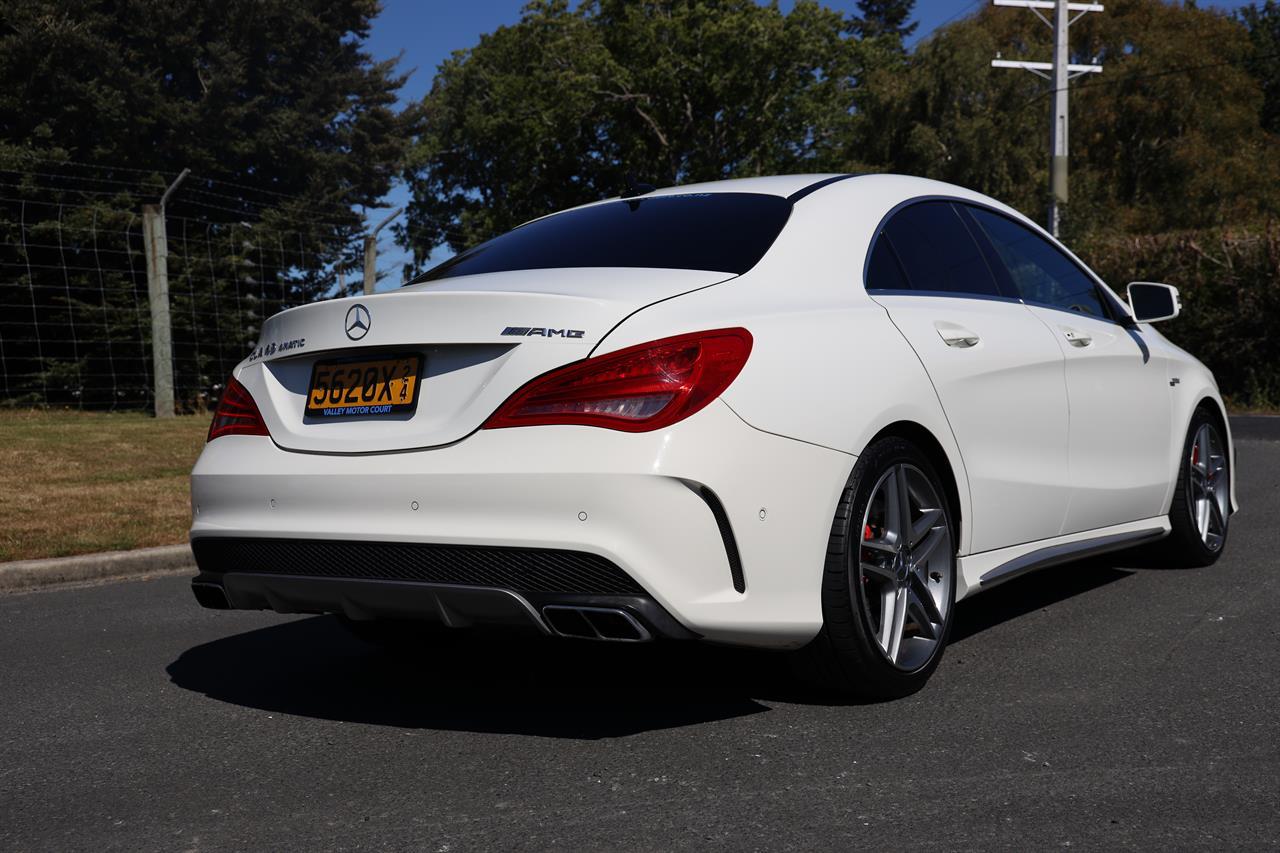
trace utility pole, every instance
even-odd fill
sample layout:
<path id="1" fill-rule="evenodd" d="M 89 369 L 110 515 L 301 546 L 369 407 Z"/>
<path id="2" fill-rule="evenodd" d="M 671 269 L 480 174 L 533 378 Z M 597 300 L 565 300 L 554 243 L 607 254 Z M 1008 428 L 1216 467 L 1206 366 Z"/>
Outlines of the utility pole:
<path id="1" fill-rule="evenodd" d="M 364 271 L 363 290 L 366 295 L 374 293 L 376 281 L 377 245 L 377 236 L 379 232 L 402 212 L 403 208 L 397 208 L 374 228 L 364 239 Z"/>
<path id="2" fill-rule="evenodd" d="M 185 167 L 162 196 L 158 205 L 143 205 L 143 231 L 152 331 L 152 348 L 155 414 L 157 418 L 174 418 L 175 414 L 172 337 L 170 319 L 170 304 L 167 271 L 167 241 L 165 217 L 165 206 L 172 193 L 191 171 Z"/>
<path id="3" fill-rule="evenodd" d="M 1056 238 L 1059 234 L 1060 206 L 1068 202 L 1068 91 L 1069 81 L 1083 74 L 1100 73 L 1103 66 L 1094 64 L 1069 64 L 1069 30 L 1071 24 L 1088 12 L 1104 12 L 1104 6 L 1095 3 L 1071 2 L 1064 0 L 993 0 L 994 5 L 1019 7 L 1029 9 L 1054 31 L 1054 48 L 1052 62 L 1030 62 L 1003 60 L 998 55 L 991 65 L 998 68 L 1015 68 L 1029 71 L 1051 81 L 1053 98 L 1050 119 L 1050 186 L 1047 228 Z M 1040 10 L 1053 10 L 1053 21 L 1049 20 Z"/>

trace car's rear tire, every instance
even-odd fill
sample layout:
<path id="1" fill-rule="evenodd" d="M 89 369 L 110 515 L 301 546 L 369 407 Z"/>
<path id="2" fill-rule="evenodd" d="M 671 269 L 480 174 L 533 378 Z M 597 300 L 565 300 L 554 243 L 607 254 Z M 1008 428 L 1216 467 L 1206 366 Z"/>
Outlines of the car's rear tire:
<path id="1" fill-rule="evenodd" d="M 1215 563 L 1225 549 L 1230 519 L 1230 488 L 1232 472 L 1227 445 L 1218 420 L 1211 411 L 1202 406 L 1192 416 L 1184 442 L 1179 471 L 1169 515 L 1171 533 L 1162 544 L 1164 557 L 1184 566 L 1203 567 Z"/>
<path id="2" fill-rule="evenodd" d="M 895 436 L 875 441 L 860 457 L 839 502 L 830 534 L 822 588 L 823 629 L 796 658 L 801 673 L 817 686 L 868 699 L 902 698 L 921 689 L 939 664 L 950 632 L 955 600 L 955 528 L 944 485 L 927 456 L 915 444 Z"/>

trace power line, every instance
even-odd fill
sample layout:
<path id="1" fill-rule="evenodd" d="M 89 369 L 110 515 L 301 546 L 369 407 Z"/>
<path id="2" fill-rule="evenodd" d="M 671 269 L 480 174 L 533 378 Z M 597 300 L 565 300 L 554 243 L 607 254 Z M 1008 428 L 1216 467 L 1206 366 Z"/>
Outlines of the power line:
<path id="1" fill-rule="evenodd" d="M 971 0 L 955 12 L 935 25 L 934 33 L 943 26 L 963 16 L 983 4 L 986 0 Z"/>
<path id="2" fill-rule="evenodd" d="M 1099 88 L 1122 85 L 1135 81 L 1189 73 L 1217 68 L 1242 65 L 1252 61 L 1280 57 L 1280 51 L 1233 60 L 1227 60 L 1191 66 L 1178 67 L 1161 71 L 1138 74 L 1131 73 L 1103 80 L 1099 79 L 1083 82 L 1075 86 L 1074 89 Z M 1037 93 L 1036 99 L 1046 94 L 1055 93 L 1057 89 L 1049 88 Z"/>

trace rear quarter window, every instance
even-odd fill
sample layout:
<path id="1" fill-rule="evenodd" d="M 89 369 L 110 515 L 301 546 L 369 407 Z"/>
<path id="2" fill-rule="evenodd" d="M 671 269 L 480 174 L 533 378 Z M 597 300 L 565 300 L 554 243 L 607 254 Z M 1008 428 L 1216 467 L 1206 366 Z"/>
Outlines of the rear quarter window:
<path id="1" fill-rule="evenodd" d="M 865 285 L 868 290 L 887 291 L 906 290 L 911 288 L 887 239 L 881 233 L 877 236 L 868 261 Z"/>
<path id="2" fill-rule="evenodd" d="M 979 245 L 950 202 L 940 200 L 915 203 L 900 210 L 889 219 L 873 250 L 873 255 L 879 243 L 887 239 L 911 289 L 919 291 L 965 295 L 1001 296 L 997 282 Z"/>

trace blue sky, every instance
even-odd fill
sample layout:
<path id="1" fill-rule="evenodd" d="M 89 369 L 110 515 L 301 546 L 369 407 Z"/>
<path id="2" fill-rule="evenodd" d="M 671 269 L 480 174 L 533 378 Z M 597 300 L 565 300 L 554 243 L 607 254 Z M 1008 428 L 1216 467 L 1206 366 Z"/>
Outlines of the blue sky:
<path id="1" fill-rule="evenodd" d="M 400 94 L 403 102 L 418 100 L 429 90 L 436 68 L 452 51 L 471 47 L 477 43 L 480 36 L 501 26 L 518 22 L 523 0 L 383 0 L 383 11 L 374 22 L 366 47 L 377 60 L 402 55 L 400 69 L 413 72 Z M 917 0 L 913 20 L 919 24 L 912 41 L 918 40 L 942 25 L 971 13 L 990 0 Z M 388 229 L 382 233 L 379 268 L 396 270 L 381 283 L 381 290 L 399 285 L 398 266 L 408 260 L 408 254 L 394 244 Z M 388 195 L 386 208 L 369 212 L 369 218 L 378 221 L 386 209 L 405 204 L 409 196 L 404 186 L 398 186 Z M 849 14 L 856 13 L 856 0 L 826 0 L 825 5 Z M 1230 9 L 1244 4 L 1236 2 L 1202 2 L 1200 6 Z M 785 12 L 793 6 L 792 0 L 784 0 L 781 5 Z M 1019 14 L 1011 8 L 1009 14 Z"/>

